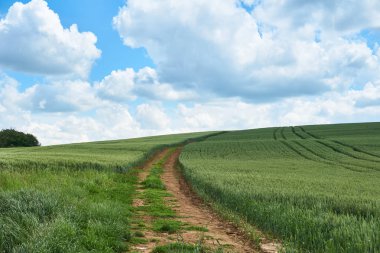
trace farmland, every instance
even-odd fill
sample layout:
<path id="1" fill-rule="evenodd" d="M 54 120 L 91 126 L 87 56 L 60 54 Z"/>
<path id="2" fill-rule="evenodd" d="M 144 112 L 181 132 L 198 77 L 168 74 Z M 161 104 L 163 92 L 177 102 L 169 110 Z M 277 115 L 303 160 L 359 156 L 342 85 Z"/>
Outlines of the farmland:
<path id="1" fill-rule="evenodd" d="M 189 199 L 183 203 L 174 199 L 175 194 L 181 191 L 179 181 L 173 189 L 175 174 L 175 162 L 178 154 L 182 173 L 195 192 L 223 216 L 242 226 L 255 242 L 279 240 L 286 252 L 380 252 L 380 123 L 325 125 L 268 128 L 242 131 L 195 133 L 44 147 L 0 149 L 0 252 L 124 252 L 144 247 L 153 240 L 149 247 L 170 252 L 170 247 L 187 247 L 212 249 L 211 244 L 199 245 L 194 241 L 179 241 L 165 232 L 196 234 L 190 228 L 209 232 L 217 237 L 226 233 L 223 229 L 215 231 L 217 222 L 209 228 L 209 218 L 201 208 L 193 205 Z M 157 152 L 163 156 L 141 171 L 136 168 Z M 196 209 L 199 216 L 195 221 L 200 223 L 188 224 L 184 217 L 191 217 Z M 179 143 L 186 143 L 183 148 L 163 149 L 168 146 L 184 146 Z M 165 202 L 169 195 L 172 199 L 172 207 Z M 166 185 L 169 179 L 173 181 L 170 187 Z M 170 166 L 165 162 L 172 159 Z"/>
<path id="2" fill-rule="evenodd" d="M 165 146 L 174 144 L 205 135 L 207 133 L 195 133 L 191 134 L 172 135 L 124 140 L 65 145 L 45 147 L 0 149 L 0 252 L 124 252 L 132 236 L 130 230 L 130 219 L 132 208 L 132 200 L 134 196 L 137 170 L 132 168 L 142 163 L 155 151 Z"/>
<path id="3" fill-rule="evenodd" d="M 365 124 L 350 124 L 292 127 L 271 128 L 230 132 L 209 138 L 205 141 L 187 145 L 180 156 L 180 160 L 184 176 L 196 192 L 223 213 L 236 217 L 243 222 L 250 224 L 267 234 L 280 239 L 288 252 L 380 252 L 380 123 L 367 123 Z"/>

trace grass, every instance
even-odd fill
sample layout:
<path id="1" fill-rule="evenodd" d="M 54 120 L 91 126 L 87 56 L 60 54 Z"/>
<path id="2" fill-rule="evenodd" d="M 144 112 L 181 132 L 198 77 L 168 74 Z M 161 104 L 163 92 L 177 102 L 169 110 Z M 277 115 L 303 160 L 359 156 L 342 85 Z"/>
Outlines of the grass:
<path id="1" fill-rule="evenodd" d="M 132 234 L 130 229 L 132 208 L 132 201 L 134 196 L 137 179 L 137 170 L 131 168 L 140 164 L 158 149 L 194 138 L 202 137 L 205 133 L 162 136 L 125 140 L 44 147 L 0 149 L 0 252 L 126 252 L 129 242 L 143 238 Z"/>
<path id="2" fill-rule="evenodd" d="M 175 218 L 176 214 L 174 210 L 166 204 L 165 198 L 171 196 L 166 190 L 164 185 L 160 177 L 163 172 L 163 165 L 164 161 L 168 158 L 175 149 L 170 149 L 166 155 L 151 168 L 147 177 L 142 183 L 144 190 L 141 194 L 145 204 L 144 206 L 138 207 L 138 209 L 144 211 L 148 215 L 152 217 L 156 220 L 159 219 L 160 222 L 153 226 L 158 229 L 159 225 L 167 218 Z"/>
<path id="3" fill-rule="evenodd" d="M 185 177 L 202 197 L 238 217 L 243 221 L 258 227 L 263 231 L 283 240 L 287 252 L 380 252 L 380 123 L 368 123 L 366 124 L 350 124 L 315 126 L 272 128 L 230 132 L 210 138 L 203 142 L 189 144 L 185 148 L 180 158 Z"/>
<path id="4" fill-rule="evenodd" d="M 144 206 L 135 207 L 135 214 L 140 216 L 149 217 L 147 224 L 144 228 L 150 230 L 160 233 L 166 233 L 169 240 L 175 241 L 175 238 L 170 235 L 176 234 L 177 238 L 177 242 L 156 247 L 152 252 L 176 252 L 180 253 L 191 252 L 191 253 L 198 252 L 213 252 L 203 246 L 202 240 L 200 240 L 198 244 L 193 244 L 185 243 L 180 233 L 186 230 L 189 231 L 196 231 L 205 232 L 209 231 L 206 227 L 192 226 L 177 219 L 178 218 L 175 212 L 168 203 L 168 198 L 172 195 L 168 193 L 161 179 L 161 176 L 163 172 L 163 167 L 165 162 L 175 150 L 174 148 L 168 151 L 164 157 L 150 168 L 149 173 L 145 180 L 141 183 L 144 189 L 139 193 L 144 202 Z M 134 243 L 141 243 L 135 240 Z M 222 252 L 220 248 L 217 252 Z"/>
<path id="5" fill-rule="evenodd" d="M 208 228 L 200 226 L 186 226 L 183 228 L 190 231 L 194 231 L 207 232 L 209 231 Z"/>
<path id="6" fill-rule="evenodd" d="M 241 220 L 242 224 L 250 224 L 275 237 L 281 239 L 287 252 L 380 252 L 380 123 L 312 126 L 272 128 L 230 132 L 212 137 L 203 142 L 191 143 L 185 147 L 180 159 L 184 175 L 198 194 L 229 216 Z M 46 147 L 0 149 L 0 252 L 126 252 L 129 244 L 146 242 L 142 232 L 131 233 L 132 203 L 136 188 L 137 170 L 133 169 L 159 149 L 195 138 L 200 138 L 207 133 L 186 134 Z M 154 166 L 143 184 L 144 188 L 142 195 L 145 205 L 139 208 L 153 218 L 153 229 L 164 233 L 175 233 L 183 229 L 202 231 L 207 229 L 189 226 L 176 220 L 176 214 L 164 201 L 169 196 L 160 178 L 163 160 Z M 156 248 L 154 252 L 208 252 L 201 244 L 193 245 L 180 242 Z M 147 229 L 141 221 L 138 229 Z"/>
<path id="7" fill-rule="evenodd" d="M 117 178 L 112 174 L 103 174 L 99 177 L 98 172 L 85 171 L 72 174 L 66 172 L 56 173 L 23 173 L 17 177 L 8 178 L 8 183 L 17 182 L 22 178 L 24 186 L 10 191 L 1 191 L 0 196 L 1 201 L 0 214 L 0 252 L 68 252 L 96 250 L 106 252 L 121 252 L 127 249 L 125 242 L 130 239 L 127 218 L 130 212 L 130 200 L 127 196 L 133 191 L 132 185 L 122 182 L 131 182 L 133 174 L 125 174 Z M 101 184 L 106 184 L 111 188 L 103 192 L 91 190 L 94 182 Z M 84 185 L 77 177 L 87 181 Z M 25 187 L 31 182 L 34 186 Z M 4 173 L 0 173 L 3 179 Z"/>
<path id="8" fill-rule="evenodd" d="M 142 183 L 144 187 L 144 188 L 157 189 L 165 189 L 165 187 L 160 178 L 161 173 L 163 172 L 162 168 L 162 164 L 156 164 L 151 170 L 149 175 L 147 177 Z"/>
<path id="9" fill-rule="evenodd" d="M 156 247 L 152 252 L 153 253 L 202 253 L 206 252 L 204 248 L 202 246 L 198 245 L 189 244 L 181 243 L 173 243 L 168 245 L 160 246 Z"/>
<path id="10" fill-rule="evenodd" d="M 153 231 L 159 232 L 163 232 L 171 234 L 178 232 L 182 227 L 182 222 L 176 220 L 166 219 L 155 219 L 153 223 Z"/>

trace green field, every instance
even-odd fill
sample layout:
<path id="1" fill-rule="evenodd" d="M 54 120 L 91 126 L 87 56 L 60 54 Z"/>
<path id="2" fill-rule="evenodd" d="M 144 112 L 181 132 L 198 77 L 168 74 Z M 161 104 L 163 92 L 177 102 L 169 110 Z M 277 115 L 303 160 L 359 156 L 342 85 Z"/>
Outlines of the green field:
<path id="1" fill-rule="evenodd" d="M 226 216 L 257 228 L 267 236 L 279 239 L 287 252 L 380 252 L 380 122 L 357 124 L 324 125 L 271 128 L 220 133 L 205 140 L 187 144 L 180 157 L 183 173 L 196 192 Z M 29 148 L 0 149 L 0 252 L 125 252 L 134 239 L 130 229 L 133 209 L 131 204 L 136 195 L 137 170 L 133 168 L 141 164 L 155 152 L 166 146 L 173 145 L 213 133 L 193 133 L 111 141 Z M 159 179 L 149 178 L 145 185 L 156 185 Z"/>
<path id="2" fill-rule="evenodd" d="M 165 146 L 183 142 L 191 138 L 198 138 L 208 133 L 193 133 L 189 134 L 172 135 L 126 140 L 99 142 L 45 147 L 0 149 L 0 252 L 123 252 L 128 248 L 128 243 L 131 239 L 130 227 L 131 205 L 135 190 L 136 172 L 132 167 L 142 163 L 155 151 Z"/>
<path id="3" fill-rule="evenodd" d="M 203 142 L 193 143 L 186 146 L 180 158 L 184 175 L 198 193 L 223 212 L 237 216 L 240 220 L 251 224 L 264 232 L 282 240 L 287 252 L 380 252 L 380 123 L 366 123 L 364 124 L 350 124 L 271 128 L 231 132 L 212 137 Z"/>

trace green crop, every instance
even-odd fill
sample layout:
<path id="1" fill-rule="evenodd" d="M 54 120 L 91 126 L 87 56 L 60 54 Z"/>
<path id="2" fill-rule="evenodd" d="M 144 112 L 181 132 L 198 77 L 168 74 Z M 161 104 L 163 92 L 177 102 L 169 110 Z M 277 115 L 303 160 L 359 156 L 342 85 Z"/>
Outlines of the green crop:
<path id="1" fill-rule="evenodd" d="M 132 168 L 139 165 L 160 148 L 203 136 L 207 133 L 188 134 L 163 136 L 125 140 L 76 144 L 44 147 L 0 149 L 0 252 L 125 252 L 132 235 L 130 231 L 130 220 L 132 209 L 132 200 L 134 196 L 137 170 Z"/>
<path id="2" fill-rule="evenodd" d="M 380 252 L 380 123 L 367 123 L 365 124 L 351 124 L 272 128 L 230 132 L 210 138 L 203 142 L 189 144 L 185 147 L 180 159 L 184 175 L 193 187 L 202 197 L 220 207 L 226 212 L 232 213 L 263 231 L 283 240 L 286 251 L 313 252 Z"/>

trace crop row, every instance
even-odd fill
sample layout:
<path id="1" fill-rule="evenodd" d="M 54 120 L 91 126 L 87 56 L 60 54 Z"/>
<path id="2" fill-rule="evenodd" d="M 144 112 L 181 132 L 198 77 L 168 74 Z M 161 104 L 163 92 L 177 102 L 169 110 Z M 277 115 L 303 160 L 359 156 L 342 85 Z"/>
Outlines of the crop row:
<path id="1" fill-rule="evenodd" d="M 379 169 L 380 160 L 375 157 L 371 157 L 363 152 L 355 151 L 355 148 L 349 147 L 340 144 L 333 140 L 327 140 L 318 138 L 314 135 L 307 133 L 305 130 L 301 131 L 297 131 L 297 129 L 304 129 L 301 127 L 292 127 L 290 128 L 282 128 L 281 133 L 285 129 L 289 130 L 287 135 L 287 139 L 283 139 L 282 143 L 295 152 L 306 159 L 309 159 L 329 164 L 339 165 L 348 169 L 358 170 L 359 171 L 371 169 L 375 170 Z M 283 141 L 288 140 L 286 143 Z"/>
<path id="2" fill-rule="evenodd" d="M 361 140 L 355 140 L 355 134 L 351 134 L 349 139 L 344 136 L 335 135 L 332 139 L 320 138 L 297 127 L 293 128 L 278 128 L 233 132 L 211 138 L 204 142 L 187 145 L 180 158 L 183 173 L 195 190 L 204 198 L 229 213 L 233 213 L 254 226 L 283 240 L 287 252 L 380 252 L 380 166 L 375 157 L 354 150 L 334 142 L 335 139 L 345 139 L 357 143 Z M 317 130 L 329 135 L 329 126 L 324 126 Z M 369 141 L 365 146 L 375 145 Z M 371 153 L 376 153 L 371 150 L 365 150 Z"/>

